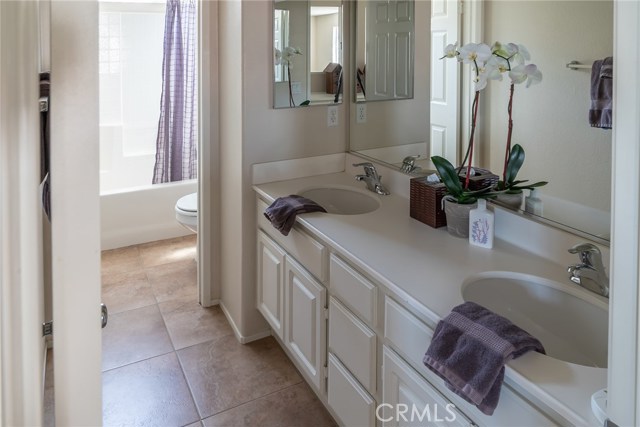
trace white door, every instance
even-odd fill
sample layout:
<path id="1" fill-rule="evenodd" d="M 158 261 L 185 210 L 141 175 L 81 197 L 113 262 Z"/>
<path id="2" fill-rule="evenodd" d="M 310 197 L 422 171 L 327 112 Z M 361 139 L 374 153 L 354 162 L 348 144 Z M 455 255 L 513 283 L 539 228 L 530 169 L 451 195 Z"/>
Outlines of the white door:
<path id="1" fill-rule="evenodd" d="M 56 426 L 102 425 L 101 380 L 100 264 L 98 124 L 98 3 L 94 1 L 51 1 L 51 89 L 50 93 L 52 248 L 55 396 Z"/>
<path id="2" fill-rule="evenodd" d="M 411 97 L 413 92 L 414 25 L 414 2 L 406 0 L 367 1 L 366 12 L 366 67 L 365 88 L 367 101 Z"/>
<path id="3" fill-rule="evenodd" d="M 432 0 L 431 5 L 432 10 L 431 21 L 431 95 L 430 152 L 431 156 L 438 155 L 447 159 L 453 164 L 457 164 L 458 130 L 459 115 L 458 105 L 460 81 L 459 76 L 459 65 L 455 59 L 442 59 L 445 46 L 461 40 L 459 0 Z"/>
<path id="4" fill-rule="evenodd" d="M 323 384 L 326 353 L 326 289 L 314 280 L 311 275 L 288 256 L 285 263 L 285 344 L 292 353 L 299 366 L 318 391 L 324 392 Z"/>

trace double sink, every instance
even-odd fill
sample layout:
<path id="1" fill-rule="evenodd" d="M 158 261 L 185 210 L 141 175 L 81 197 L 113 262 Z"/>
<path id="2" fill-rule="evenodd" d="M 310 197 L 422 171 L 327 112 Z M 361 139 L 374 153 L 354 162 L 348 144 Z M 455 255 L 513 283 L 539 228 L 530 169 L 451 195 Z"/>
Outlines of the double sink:
<path id="1" fill-rule="evenodd" d="M 463 300 L 477 303 L 508 319 L 540 340 L 544 346 L 549 357 L 580 365 L 603 368 L 607 368 L 608 334 L 608 305 L 607 300 L 578 288 L 570 283 L 560 283 L 540 277 L 510 272 L 485 272 L 467 278 L 461 286 Z M 381 206 L 380 197 L 364 190 L 361 191 L 345 186 L 307 188 L 297 194 L 311 199 L 325 208 L 329 214 L 348 215 L 366 214 L 376 210 Z"/>

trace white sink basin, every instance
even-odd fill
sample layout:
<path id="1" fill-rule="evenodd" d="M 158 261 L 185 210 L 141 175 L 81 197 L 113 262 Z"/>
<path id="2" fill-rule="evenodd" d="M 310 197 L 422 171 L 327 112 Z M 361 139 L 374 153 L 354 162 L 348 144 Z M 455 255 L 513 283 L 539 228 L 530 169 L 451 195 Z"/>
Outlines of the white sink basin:
<path id="1" fill-rule="evenodd" d="M 380 202 L 376 196 L 367 194 L 363 191 L 356 190 L 346 187 L 322 187 L 318 188 L 312 188 L 304 190 L 298 193 L 301 196 L 309 199 L 317 203 L 325 209 L 329 214 L 354 215 L 368 213 L 377 210 L 380 206 Z"/>
<path id="2" fill-rule="evenodd" d="M 603 368 L 607 368 L 608 336 L 608 303 L 603 298 L 585 293 L 582 289 L 573 288 L 571 284 L 563 284 L 528 275 L 506 272 L 482 273 L 467 279 L 462 286 L 463 300 L 477 303 L 508 319 L 540 340 L 549 356 L 558 359 L 576 364 Z"/>

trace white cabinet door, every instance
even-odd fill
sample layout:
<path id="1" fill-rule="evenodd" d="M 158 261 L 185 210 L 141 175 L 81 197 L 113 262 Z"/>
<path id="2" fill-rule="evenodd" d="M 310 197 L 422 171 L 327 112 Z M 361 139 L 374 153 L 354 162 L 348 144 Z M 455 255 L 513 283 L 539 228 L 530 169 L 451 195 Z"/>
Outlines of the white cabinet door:
<path id="1" fill-rule="evenodd" d="M 258 264 L 257 297 L 257 307 L 271 326 L 274 332 L 279 338 L 283 339 L 283 320 L 284 302 L 283 285 L 285 252 L 262 232 L 258 232 L 258 252 L 257 260 Z"/>
<path id="2" fill-rule="evenodd" d="M 287 256 L 285 261 L 285 333 L 284 342 L 298 363 L 299 368 L 317 390 L 323 393 L 324 367 L 326 356 L 326 290 L 307 272 L 296 262 Z"/>
<path id="3" fill-rule="evenodd" d="M 396 426 L 421 426 L 468 426 L 473 425 L 451 402 L 447 400 L 395 353 L 384 345 L 383 350 L 383 400 L 384 404 L 377 414 L 385 427 Z"/>

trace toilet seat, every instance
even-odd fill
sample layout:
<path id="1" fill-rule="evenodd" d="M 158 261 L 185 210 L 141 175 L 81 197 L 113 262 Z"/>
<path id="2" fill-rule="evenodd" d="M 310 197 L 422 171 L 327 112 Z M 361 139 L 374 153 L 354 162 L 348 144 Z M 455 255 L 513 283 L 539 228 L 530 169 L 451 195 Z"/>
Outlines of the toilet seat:
<path id="1" fill-rule="evenodd" d="M 197 215 L 197 193 L 193 193 L 182 197 L 177 201 L 176 206 L 176 211 L 180 211 L 187 215 L 193 214 L 194 216 Z"/>
<path id="2" fill-rule="evenodd" d="M 176 220 L 182 225 L 193 232 L 197 233 L 198 214 L 197 211 L 197 193 L 193 193 L 182 197 L 177 201 L 175 206 Z"/>

